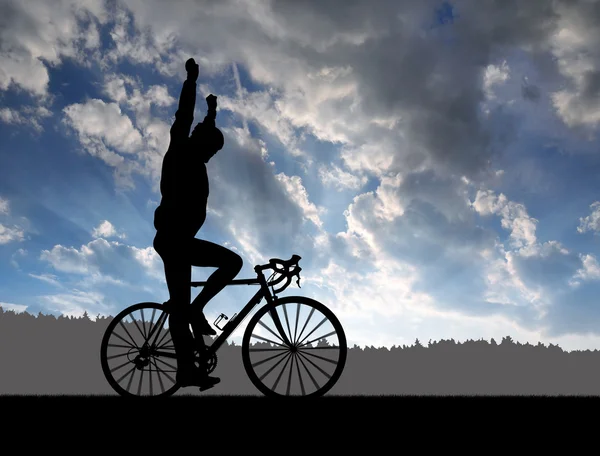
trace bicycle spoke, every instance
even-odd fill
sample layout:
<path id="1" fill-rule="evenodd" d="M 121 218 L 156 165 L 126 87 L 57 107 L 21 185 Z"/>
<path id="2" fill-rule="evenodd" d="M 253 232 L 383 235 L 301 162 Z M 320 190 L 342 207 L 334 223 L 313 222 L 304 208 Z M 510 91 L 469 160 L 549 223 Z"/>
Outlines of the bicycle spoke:
<path id="1" fill-rule="evenodd" d="M 336 330 L 325 335 L 311 341 L 299 346 L 298 348 L 303 348 L 307 345 L 312 344 L 312 343 L 320 340 L 330 336 L 334 334 L 336 334 Z M 316 347 L 311 347 L 314 348 L 318 348 Z"/>
<path id="2" fill-rule="evenodd" d="M 156 349 L 164 349 L 168 343 L 172 342 L 172 336 L 170 339 L 165 342 L 161 345 L 156 347 Z"/>
<path id="3" fill-rule="evenodd" d="M 311 353 L 307 352 L 306 355 L 310 355 L 311 356 L 322 360 L 337 365 L 338 361 L 327 358 Z"/>
<path id="4" fill-rule="evenodd" d="M 283 358 L 280 360 L 272 367 L 260 377 L 260 379 L 261 381 L 285 359 L 287 358 Z M 285 357 L 290 356 L 291 353 L 287 353 Z"/>
<path id="5" fill-rule="evenodd" d="M 138 324 L 137 320 L 134 319 L 136 318 L 131 317 L 133 322 L 142 336 L 144 337 L 144 341 L 145 340 L 145 336 L 144 332 L 146 332 L 142 330 Z"/>
<path id="6" fill-rule="evenodd" d="M 300 370 L 299 365 L 298 359 L 296 359 L 296 363 L 297 371 L 299 376 L 299 380 L 301 388 L 302 394 L 304 396 L 306 394 Z M 294 357 L 296 358 L 298 357 L 294 352 Z"/>
<path id="7" fill-rule="evenodd" d="M 150 362 L 149 369 L 149 383 L 150 395 L 153 395 L 153 391 L 152 376 L 152 368 L 151 370 L 152 365 Z"/>
<path id="8" fill-rule="evenodd" d="M 252 337 L 271 343 L 275 345 L 283 347 L 286 349 L 288 349 L 288 347 L 277 342 L 273 341 L 269 339 L 263 338 L 263 337 L 252 334 Z"/>
<path id="9" fill-rule="evenodd" d="M 253 367 L 255 367 L 271 360 L 280 356 L 284 355 L 286 353 L 281 353 L 277 354 L 265 359 L 252 364 Z"/>
<path id="10" fill-rule="evenodd" d="M 174 383 L 176 383 L 176 380 L 175 380 L 171 377 L 168 375 L 167 371 L 165 371 L 159 368 L 157 364 L 153 361 L 158 371 L 159 371 L 168 378 Z M 162 381 L 161 384 L 162 386 Z M 175 371 L 176 373 L 176 370 Z"/>
<path id="11" fill-rule="evenodd" d="M 306 344 L 298 348 L 303 350 L 340 350 L 340 346 L 334 346 L 336 345 L 330 346 L 312 347 L 308 347 Z M 328 336 L 324 336 L 322 337 L 326 337 Z M 330 335 L 334 333 L 329 334 Z M 320 339 L 315 339 L 318 340 Z"/>
<path id="12" fill-rule="evenodd" d="M 294 337 L 293 341 L 293 345 L 295 345 L 297 340 L 296 338 L 298 326 L 299 317 L 300 309 L 300 303 L 297 304 L 297 309 L 295 325 Z"/>
<path id="13" fill-rule="evenodd" d="M 294 362 L 295 358 L 293 355 L 291 358 L 290 369 L 288 378 L 288 382 L 287 386 L 286 395 L 288 395 L 289 397 L 291 384 L 291 379 L 292 375 Z"/>
<path id="14" fill-rule="evenodd" d="M 156 308 L 152 308 L 152 316 L 150 320 L 149 321 L 148 335 L 146 339 L 148 341 L 150 338 L 152 333 L 152 329 L 154 321 L 154 317 L 156 312 Z"/>
<path id="15" fill-rule="evenodd" d="M 290 344 L 291 342 L 291 338 L 292 336 L 289 321 L 287 312 L 286 308 L 286 304 L 283 304 L 284 313 L 288 330 L 289 337 L 290 339 Z"/>
<path id="16" fill-rule="evenodd" d="M 316 380 L 312 375 L 310 371 L 306 366 L 304 362 L 300 356 L 298 356 L 299 361 L 301 362 L 304 368 L 307 372 L 312 381 L 315 386 L 317 390 L 320 389 L 320 386 Z"/>
<path id="17" fill-rule="evenodd" d="M 129 392 L 131 385 L 132 382 L 135 374 L 135 366 L 132 370 L 132 374 L 127 385 L 127 391 Z"/>
<path id="18" fill-rule="evenodd" d="M 281 323 L 281 318 L 280 320 L 279 315 L 277 312 L 276 308 L 274 308 L 269 311 L 269 314 L 276 328 L 281 334 L 284 338 L 279 337 L 284 343 L 284 344 L 288 345 L 292 342 L 286 341 L 287 337 L 283 328 L 283 326 Z"/>
<path id="19" fill-rule="evenodd" d="M 164 361 L 159 358 L 156 358 L 157 360 L 173 369 L 174 369 L 175 373 L 177 370 L 177 368 Z"/>
<path id="20" fill-rule="evenodd" d="M 279 382 L 288 363 L 291 358 L 291 357 L 292 356 L 288 357 L 286 362 L 283 367 L 274 384 L 272 390 L 275 391 Z"/>
<path id="21" fill-rule="evenodd" d="M 249 348 L 248 350 L 251 352 L 270 351 L 289 351 L 289 348 L 285 347 L 287 348 Z"/>
<path id="22" fill-rule="evenodd" d="M 167 329 L 159 341 L 156 343 L 157 345 L 162 343 L 165 338 L 169 335 L 170 331 L 170 329 Z M 167 343 L 171 340 L 168 341 L 164 343 Z"/>
<path id="23" fill-rule="evenodd" d="M 146 326 L 144 314 L 144 309 L 140 309 L 142 318 L 142 326 L 144 330 L 144 339 L 147 340 L 146 337 Z"/>
<path id="24" fill-rule="evenodd" d="M 129 349 L 134 348 L 136 348 L 131 345 L 127 345 L 127 346 L 115 344 L 109 344 L 111 343 L 107 344 L 108 347 L 123 348 Z"/>
<path id="25" fill-rule="evenodd" d="M 119 322 L 120 325 L 125 331 L 128 335 L 132 341 L 135 347 L 139 349 L 139 348 L 135 341 L 127 329 L 124 325 L 122 321 Z"/>
<path id="26" fill-rule="evenodd" d="M 152 332 L 156 331 L 158 327 L 158 333 L 157 333 L 154 339 L 154 341 L 152 345 L 155 345 L 160 333 L 164 326 L 164 324 L 167 318 L 166 315 L 167 315 L 164 311 L 159 318 L 155 326 L 152 331 L 148 337 L 148 341 L 152 336 Z M 161 322 L 159 327 L 159 321 Z"/>
<path id="27" fill-rule="evenodd" d="M 285 344 L 285 340 L 279 336 L 267 326 L 263 322 L 259 321 L 258 320 L 258 324 L 259 324 L 269 331 L 272 334 L 280 340 Z"/>
<path id="28" fill-rule="evenodd" d="M 157 358 L 163 357 L 166 358 L 174 359 L 176 358 L 176 354 L 172 352 L 168 351 L 164 351 L 154 350 L 153 352 L 153 356 Z"/>
<path id="29" fill-rule="evenodd" d="M 116 379 L 117 383 L 120 383 L 122 379 L 126 377 L 129 373 L 132 373 L 132 376 L 135 370 L 135 366 L 133 367 L 117 380 Z"/>
<path id="30" fill-rule="evenodd" d="M 130 353 L 128 352 L 124 353 L 118 354 L 117 355 L 107 356 L 106 359 L 108 360 L 117 358 L 121 357 L 126 356 Z"/>
<path id="31" fill-rule="evenodd" d="M 161 372 L 156 363 L 154 360 L 151 360 L 151 363 L 155 366 L 159 383 L 161 388 L 161 392 L 164 393 L 165 391 L 161 376 Z"/>
<path id="32" fill-rule="evenodd" d="M 144 371 L 142 368 L 139 381 L 138 386 L 138 395 L 141 395 L 141 387 L 143 379 Z"/>
<path id="33" fill-rule="evenodd" d="M 135 345 L 130 344 L 127 340 L 117 333 L 115 332 L 113 332 L 113 335 L 120 339 L 127 344 L 129 348 L 134 348 L 140 350 L 138 349 L 140 348 Z"/>
<path id="34" fill-rule="evenodd" d="M 129 359 L 128 361 L 112 369 L 111 368 L 111 373 L 125 366 L 130 363 Z"/>
<path id="35" fill-rule="evenodd" d="M 297 353 L 301 354 L 299 355 L 305 358 L 306 360 L 307 361 L 313 365 L 324 375 L 329 378 L 331 378 L 331 375 L 327 373 L 321 368 L 313 362 L 310 359 L 306 358 L 304 354 L 300 352 Z"/>
<path id="36" fill-rule="evenodd" d="M 299 342 L 299 345 L 302 346 L 302 342 L 318 329 L 326 320 L 327 322 L 327 317 L 324 317 L 322 321 L 308 334 Z"/>
<path id="37" fill-rule="evenodd" d="M 313 307 L 310 312 L 307 320 L 304 325 L 304 326 L 301 331 L 299 337 L 298 335 L 298 339 L 301 337 L 308 323 L 312 317 L 313 314 L 316 309 Z"/>
<path id="38" fill-rule="evenodd" d="M 149 341 L 151 337 L 152 337 L 159 326 L 160 325 L 161 329 L 164 324 L 163 317 L 165 315 L 166 315 L 164 311 L 163 312 L 159 317 L 156 323 L 150 331 L 148 335 L 148 341 Z M 158 334 L 155 338 L 153 343 L 155 343 L 158 336 Z M 160 332 L 160 328 L 158 331 Z"/>

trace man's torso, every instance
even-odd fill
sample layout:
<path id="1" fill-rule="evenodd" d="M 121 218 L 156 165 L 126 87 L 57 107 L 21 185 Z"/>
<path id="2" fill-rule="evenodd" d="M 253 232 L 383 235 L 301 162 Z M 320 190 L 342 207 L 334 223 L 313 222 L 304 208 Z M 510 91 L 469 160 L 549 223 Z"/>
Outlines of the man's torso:
<path id="1" fill-rule="evenodd" d="M 209 192 L 209 186 L 206 165 L 202 160 L 200 155 L 188 149 L 188 140 L 179 146 L 180 150 L 170 146 L 163 160 L 160 185 L 161 201 L 155 212 L 154 224 L 156 229 L 162 229 L 175 232 L 183 232 L 194 236 L 204 223 L 206 216 L 206 209 Z"/>

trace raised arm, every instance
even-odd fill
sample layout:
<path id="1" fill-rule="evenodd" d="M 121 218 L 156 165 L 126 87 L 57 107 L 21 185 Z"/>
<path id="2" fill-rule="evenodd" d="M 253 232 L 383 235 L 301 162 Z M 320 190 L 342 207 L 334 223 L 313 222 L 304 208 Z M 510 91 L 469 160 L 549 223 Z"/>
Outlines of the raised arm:
<path id="1" fill-rule="evenodd" d="M 190 59 L 186 62 L 187 78 L 183 84 L 179 100 L 178 109 L 175 114 L 175 120 L 171 128 L 171 139 L 177 141 L 184 140 L 189 136 L 194 117 L 194 113 L 196 98 L 196 82 L 199 72 L 199 68 L 194 59 Z"/>
<path id="2" fill-rule="evenodd" d="M 217 102 L 217 98 L 214 94 L 209 94 L 206 98 L 208 109 L 207 114 L 203 120 L 203 124 L 214 127 L 215 126 L 216 112 Z"/>

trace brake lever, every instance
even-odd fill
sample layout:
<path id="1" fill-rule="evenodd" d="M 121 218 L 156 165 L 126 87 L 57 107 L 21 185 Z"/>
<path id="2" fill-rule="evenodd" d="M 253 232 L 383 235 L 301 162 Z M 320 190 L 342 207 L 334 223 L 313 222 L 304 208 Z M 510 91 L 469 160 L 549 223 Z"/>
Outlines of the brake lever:
<path id="1" fill-rule="evenodd" d="M 302 269 L 300 266 L 296 265 L 296 267 L 292 276 L 297 276 L 297 280 L 296 282 L 299 288 L 301 288 L 300 283 L 300 272 Z"/>

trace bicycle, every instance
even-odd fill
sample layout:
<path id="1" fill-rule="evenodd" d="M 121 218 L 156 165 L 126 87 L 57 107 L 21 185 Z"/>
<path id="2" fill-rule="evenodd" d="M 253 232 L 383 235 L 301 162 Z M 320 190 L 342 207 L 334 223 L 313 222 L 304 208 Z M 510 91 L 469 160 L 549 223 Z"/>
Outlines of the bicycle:
<path id="1" fill-rule="evenodd" d="M 270 397 L 317 397 L 326 394 L 338 381 L 345 366 L 347 355 L 347 342 L 343 327 L 332 311 L 322 303 L 304 296 L 291 296 L 281 298 L 277 295 L 286 289 L 295 276 L 300 288 L 300 256 L 294 255 L 288 260 L 270 259 L 268 264 L 254 266 L 257 277 L 252 279 L 235 279 L 226 285 L 260 285 L 260 289 L 241 310 L 230 318 L 221 313 L 213 324 L 222 332 L 209 344 L 205 344 L 205 365 L 209 374 L 215 369 L 218 361 L 216 352 L 264 297 L 268 303 L 258 309 L 249 322 L 243 336 L 241 349 L 244 368 L 253 385 L 264 395 Z M 151 397 L 170 396 L 180 389 L 174 377 L 177 370 L 175 352 L 167 326 L 169 309 L 166 303 L 142 302 L 128 307 L 119 313 L 108 325 L 101 343 L 101 361 L 103 373 L 111 386 L 120 396 Z M 323 317 L 313 329 L 302 337 L 309 322 L 316 312 Z M 281 363 L 285 363 L 272 383 L 265 380 Z M 287 305 L 296 304 L 291 325 Z M 333 364 L 333 372 L 328 372 L 316 363 Z M 301 313 L 309 314 L 298 333 Z M 131 368 L 117 378 L 112 375 L 127 366 Z M 268 314 L 275 330 L 261 320 Z M 133 393 L 131 388 L 137 371 L 140 375 Z M 113 355 L 108 355 L 108 348 L 125 350 Z M 153 312 L 151 319 L 146 322 L 144 310 Z M 196 362 L 200 365 L 200 350 L 195 350 Z M 287 382 L 281 379 L 289 363 Z M 263 270 L 272 269 L 273 273 L 266 279 Z M 191 287 L 203 286 L 206 282 L 192 282 Z M 118 360 L 118 366 L 110 368 L 109 361 Z M 136 312 L 141 313 L 141 321 L 131 317 Z M 301 366 L 308 376 L 305 384 L 301 372 Z M 314 366 L 317 372 L 312 375 L 307 366 Z M 297 382 L 292 382 L 292 374 L 297 372 Z M 149 381 L 142 387 L 146 371 Z M 158 380 L 158 385 L 152 382 L 153 372 Z M 337 353 L 337 357 L 322 356 L 333 352 Z M 265 371 L 266 365 L 271 361 L 275 364 Z M 154 325 L 154 317 L 157 312 L 161 314 Z M 229 320 L 222 328 L 218 325 L 224 320 Z M 117 334 L 117 325 L 125 332 Z M 284 328 L 282 309 L 288 333 Z M 275 289 L 284 279 L 285 284 Z M 257 339 L 256 344 L 251 344 L 251 339 Z M 327 322 L 331 327 L 324 331 Z M 259 335 L 263 329 L 268 332 Z M 167 388 L 164 381 L 169 380 Z M 126 387 L 121 384 L 127 380 Z M 258 356 L 254 362 L 252 356 Z"/>

